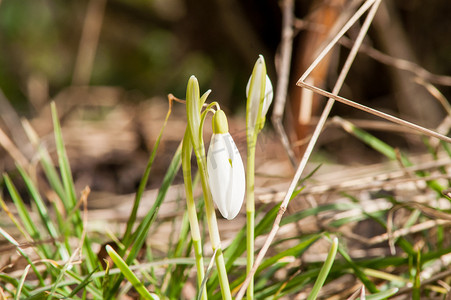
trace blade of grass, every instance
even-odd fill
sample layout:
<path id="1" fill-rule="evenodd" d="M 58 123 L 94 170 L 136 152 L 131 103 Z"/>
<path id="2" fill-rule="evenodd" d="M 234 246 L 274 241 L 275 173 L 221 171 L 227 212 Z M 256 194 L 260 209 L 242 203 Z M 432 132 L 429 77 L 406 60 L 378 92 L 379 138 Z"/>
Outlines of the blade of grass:
<path id="1" fill-rule="evenodd" d="M 130 248 L 130 251 L 125 261 L 129 266 L 133 262 L 143 245 L 146 238 L 147 234 L 157 215 L 162 203 L 164 200 L 168 190 L 181 166 L 181 144 L 177 150 L 169 166 L 159 190 L 156 200 L 152 207 L 145 216 L 132 236 L 131 240 L 128 245 L 124 243 L 125 250 L 126 249 Z M 108 291 L 107 296 L 108 299 L 112 299 L 116 293 L 122 280 L 122 275 L 113 280 L 111 286 Z M 133 241 L 133 245 L 129 244 Z"/>
<path id="2" fill-rule="evenodd" d="M 72 291 L 66 298 L 69 299 L 71 299 L 77 295 L 77 293 L 83 290 L 86 290 L 87 286 L 91 283 L 93 279 L 91 278 L 94 273 L 98 271 L 98 268 L 94 270 L 83 279 Z"/>
<path id="3" fill-rule="evenodd" d="M 164 268 L 168 263 L 173 264 L 182 264 L 191 265 L 191 266 L 195 264 L 195 260 L 190 258 L 186 258 L 168 259 L 164 259 L 157 261 L 130 266 L 129 267 L 132 271 L 137 270 L 146 269 L 150 267 L 159 267 Z M 66 280 L 59 283 L 58 287 L 73 285 L 77 285 L 81 283 L 87 276 L 82 276 L 70 270 L 67 270 L 67 274 L 71 279 Z M 94 298 L 107 299 L 115 299 L 113 298 L 102 297 L 102 293 L 99 289 L 93 288 L 93 285 L 87 285 L 86 290 L 92 293 Z M 44 291 L 49 291 L 52 287 L 51 285 L 47 285 L 47 286 L 33 290 L 31 295 L 35 295 Z M 106 273 L 105 271 L 98 271 L 91 275 L 93 276 L 89 275 L 92 279 L 97 278 L 104 278 Z M 109 275 L 114 275 L 121 274 L 121 270 L 117 268 L 114 268 L 109 270 Z M 1 272 L 0 274 L 0 278 L 3 278 Z"/>
<path id="4" fill-rule="evenodd" d="M 181 144 L 180 144 L 171 162 L 165 175 L 154 204 L 142 221 L 139 225 L 137 229 L 133 234 L 133 240 L 134 242 L 126 261 L 128 265 L 132 260 L 136 258 L 137 253 L 144 243 L 147 233 L 156 217 L 169 188 L 178 172 L 181 166 Z M 126 247 L 128 246 L 124 244 Z"/>
<path id="5" fill-rule="evenodd" d="M 35 241 L 41 240 L 41 234 L 36 225 L 32 219 L 25 204 L 14 185 L 7 174 L 4 174 L 4 178 L 6 186 L 13 201 L 16 207 L 17 211 L 26 231 L 31 237 Z M 36 247 L 41 251 L 37 253 L 39 253 L 42 259 L 51 258 L 51 252 L 47 245 L 43 244 Z"/>
<path id="6" fill-rule="evenodd" d="M 75 207 L 77 203 L 77 199 L 70 166 L 63 139 L 62 135 L 61 126 L 58 119 L 58 114 L 56 110 L 56 106 L 54 102 L 51 103 L 51 108 L 54 130 L 55 139 L 57 151 L 61 177 L 63 182 L 64 192 L 63 202 L 68 209 L 67 210 L 69 211 Z M 81 218 L 75 223 L 77 230 L 80 230 L 81 222 Z"/>
<path id="7" fill-rule="evenodd" d="M 68 277 L 73 278 L 68 280 L 62 281 L 57 284 L 57 288 L 61 288 L 67 286 L 75 285 L 79 285 L 86 280 L 87 276 L 93 279 L 98 279 L 105 276 L 105 272 L 99 272 L 91 273 L 85 277 L 81 276 L 78 274 L 70 270 L 67 270 L 66 273 Z M 84 291 L 89 292 L 94 299 L 109 299 L 103 297 L 101 291 L 92 284 L 87 284 Z M 48 291 L 52 289 L 54 284 L 52 282 L 51 284 L 35 289 L 30 293 L 30 297 L 38 297 L 40 294 L 45 293 L 48 295 Z M 119 272 L 118 268 L 116 272 Z M 42 299 L 41 297 L 36 299 Z"/>
<path id="8" fill-rule="evenodd" d="M 228 271 L 233 262 L 237 257 L 241 256 L 245 249 L 244 245 L 245 233 L 243 228 L 236 236 L 233 242 L 225 249 L 224 254 L 227 261 L 226 266 Z M 259 221 L 255 227 L 255 233 L 256 237 L 257 237 L 268 232 L 276 217 L 277 213 L 280 208 L 280 204 L 277 204 L 268 212 L 264 214 L 263 218 Z M 288 221 L 284 222 L 280 226 L 294 222 L 301 219 L 292 218 L 291 219 L 289 215 Z M 293 192 L 292 200 L 295 197 L 301 192 L 303 188 L 302 187 Z M 256 215 L 257 217 L 263 211 L 258 211 Z"/>
<path id="9" fill-rule="evenodd" d="M 230 272 L 232 266 L 234 261 L 243 254 L 246 248 L 245 235 L 246 233 L 244 228 L 238 232 L 235 238 L 230 245 L 226 248 L 224 252 L 224 256 L 226 260 L 226 266 L 227 272 Z M 255 227 L 255 236 L 257 237 L 268 232 L 273 224 L 278 212 L 280 208 L 280 204 L 276 204 L 269 212 L 265 212 L 263 218 L 259 221 Z M 217 279 L 217 274 L 214 274 L 208 284 L 208 290 L 212 290 L 216 286 L 218 285 Z M 281 225 L 282 226 L 299 220 L 305 216 L 291 218 L 289 215 L 287 218 L 288 221 L 283 221 Z M 318 170 L 319 166 L 317 168 L 304 178 L 300 180 L 297 186 L 303 183 L 305 179 L 310 177 L 312 174 Z M 293 193 L 292 199 L 302 190 L 302 187 L 297 190 L 298 192 Z M 262 211 L 262 210 L 256 212 L 256 217 L 258 217 Z"/>
<path id="10" fill-rule="evenodd" d="M 108 288 L 110 284 L 110 278 L 111 280 L 110 271 L 110 263 L 105 259 L 104 258 L 105 265 L 106 263 L 105 274 L 103 278 L 102 283 L 103 298 L 106 299 Z"/>
<path id="11" fill-rule="evenodd" d="M 397 288 L 392 288 L 385 291 L 380 292 L 369 295 L 366 295 L 366 300 L 380 300 L 389 299 L 389 298 L 397 293 L 399 289 Z M 362 298 L 357 298 L 357 300 L 359 300 Z"/>
<path id="12" fill-rule="evenodd" d="M 63 200 L 65 197 L 64 189 L 60 178 L 52 160 L 47 150 L 41 143 L 38 136 L 34 130 L 31 125 L 27 120 L 23 120 L 22 123 L 24 129 L 31 143 L 39 153 L 39 160 L 44 172 L 53 191 L 57 193 L 58 197 Z M 70 207 L 65 207 L 66 211 L 70 211 Z M 67 203 L 63 201 L 63 204 L 67 204 Z"/>
<path id="13" fill-rule="evenodd" d="M 234 261 L 243 254 L 246 249 L 246 244 L 245 239 L 246 229 L 243 227 L 229 246 L 224 250 L 224 255 L 226 262 L 226 269 L 228 273 L 230 272 Z M 279 209 L 280 204 L 276 204 L 268 213 L 265 213 L 263 217 L 257 225 L 255 229 L 255 235 L 257 236 L 261 235 L 264 230 L 273 223 Z M 211 276 L 211 280 L 209 281 L 207 286 L 207 290 L 213 290 L 219 285 L 218 278 L 218 274 L 216 273 Z M 260 212 L 257 212 L 257 216 L 258 216 Z"/>
<path id="14" fill-rule="evenodd" d="M 259 272 L 270 266 L 274 264 L 285 257 L 294 256 L 294 257 L 298 257 L 305 251 L 315 242 L 320 238 L 322 234 L 314 234 L 314 235 L 307 237 L 307 236 L 301 239 L 297 245 L 293 247 L 279 253 L 269 258 L 262 262 L 260 269 L 259 268 L 257 272 Z"/>
<path id="15" fill-rule="evenodd" d="M 360 208 L 360 205 L 352 203 L 335 203 L 331 204 L 328 204 L 303 210 L 295 213 L 289 216 L 286 216 L 281 222 L 281 226 L 283 226 L 300 220 L 305 218 L 309 216 L 313 216 L 326 211 L 332 211 L 336 210 L 341 211 L 352 210 L 350 209 Z"/>
<path id="16" fill-rule="evenodd" d="M 27 241 L 31 242 L 33 240 L 32 239 L 29 234 L 25 229 L 20 222 L 13 214 L 9 209 L 2 197 L 0 196 L 0 205 L 1 207 L 5 212 L 16 227 L 24 237 Z"/>
<path id="17" fill-rule="evenodd" d="M 339 117 L 333 118 L 340 124 L 345 131 L 351 134 L 359 139 L 375 150 L 379 152 L 391 160 L 397 160 L 398 156 L 394 148 L 367 132 L 359 128 L 350 122 Z M 412 164 L 407 157 L 403 154 L 401 154 L 401 161 L 404 166 L 411 166 Z"/>
<path id="18" fill-rule="evenodd" d="M 50 217 L 47 209 L 47 205 L 46 205 L 41 197 L 39 192 L 35 185 L 24 169 L 18 165 L 16 165 L 17 168 L 22 177 L 33 200 L 36 205 L 42 223 L 51 237 L 54 239 L 59 252 L 62 259 L 65 260 L 69 259 L 69 253 L 67 249 L 59 242 L 58 242 L 60 234 L 56 228 Z"/>
<path id="19" fill-rule="evenodd" d="M 186 285 L 186 283 L 190 276 L 190 272 L 193 268 L 193 266 L 184 264 L 176 264 L 176 268 L 172 274 L 171 283 L 175 288 L 172 291 L 171 289 L 169 294 L 167 294 L 169 298 L 177 298 L 183 293 L 183 289 Z M 188 237 L 185 251 L 181 257 L 190 257 L 193 249 L 193 244 L 192 240 Z M 200 285 L 199 288 L 200 290 Z"/>
<path id="20" fill-rule="evenodd" d="M 182 279 L 186 270 L 190 266 L 184 265 L 175 265 L 174 269 L 169 265 L 167 269 L 167 274 L 169 280 L 167 289 L 165 294 L 172 298 L 176 297 L 180 294 L 183 287 L 185 283 Z M 178 242 L 174 248 L 174 252 L 168 257 L 176 258 L 177 257 L 181 257 L 185 254 L 189 255 L 191 251 L 192 245 L 191 239 L 189 236 L 189 230 L 190 230 L 187 212 L 184 213 L 180 227 Z"/>
<path id="21" fill-rule="evenodd" d="M 31 266 L 29 265 L 28 264 L 25 268 L 18 285 L 16 293 L 14 298 L 15 300 L 19 300 L 22 292 L 26 296 L 28 296 L 28 291 L 27 291 L 23 289 L 25 280 L 28 274 L 29 270 Z"/>
<path id="22" fill-rule="evenodd" d="M 318 234 L 307 237 L 301 239 L 296 246 L 290 248 L 264 260 L 257 270 L 256 274 L 260 274 L 264 270 L 274 265 L 283 258 L 293 256 L 298 257 L 310 246 L 317 240 L 320 238 L 321 234 Z M 241 284 L 244 280 L 247 274 L 241 274 L 236 280 L 231 283 L 232 290 L 239 288 Z M 263 285 L 259 282 L 262 278 L 256 276 L 256 287 Z"/>
<path id="23" fill-rule="evenodd" d="M 306 271 L 304 270 L 296 276 L 288 281 L 277 281 L 270 285 L 265 286 L 264 288 L 256 291 L 256 299 L 264 299 L 272 297 L 275 293 L 279 293 L 279 298 L 290 293 L 299 293 L 302 289 L 306 287 L 308 283 L 313 283 L 313 279 L 314 279 L 318 276 L 320 269 L 318 266 L 317 268 L 310 270 Z"/>
<path id="24" fill-rule="evenodd" d="M 45 285 L 44 279 L 35 265 L 28 255 L 23 251 L 16 240 L 0 227 L 0 234 L 10 243 L 15 246 L 17 250 L 25 259 L 31 267 L 36 276 L 38 280 L 40 285 L 43 286 Z"/>
<path id="25" fill-rule="evenodd" d="M 412 295 L 412 299 L 415 300 L 419 300 L 421 296 L 421 290 L 420 292 L 421 284 L 420 274 L 421 272 L 421 252 L 419 249 L 417 252 L 415 264 L 415 275 L 413 279 Z"/>
<path id="26" fill-rule="evenodd" d="M 151 168 L 153 164 L 162 136 L 172 110 L 172 101 L 169 96 L 169 105 L 168 110 L 166 116 L 155 143 L 152 152 L 150 156 L 143 176 L 140 182 L 138 189 L 136 193 L 134 202 L 132 210 L 127 222 L 126 229 L 122 239 L 124 244 L 128 245 L 130 242 L 133 226 L 135 224 L 136 220 L 137 213 L 141 199 L 148 181 L 150 174 Z"/>
<path id="27" fill-rule="evenodd" d="M 325 262 L 324 263 L 322 267 L 315 283 L 307 299 L 308 300 L 312 300 L 316 299 L 319 292 L 325 281 L 326 280 L 333 263 L 334 262 L 338 247 L 338 239 L 334 238 L 332 242 L 332 245 L 329 252 Z"/>
<path id="28" fill-rule="evenodd" d="M 403 167 L 413 166 L 413 164 L 408 158 L 408 157 L 398 151 L 386 143 L 367 132 L 359 128 L 350 122 L 343 119 L 339 117 L 334 117 L 343 128 L 347 132 L 353 135 L 371 147 L 385 156 L 391 160 L 399 160 Z M 435 180 L 427 180 L 427 185 L 434 190 L 440 195 L 444 188 Z M 424 177 L 426 174 L 423 172 L 419 171 L 415 173 L 419 176 Z"/>
<path id="29" fill-rule="evenodd" d="M 305 286 L 315 278 L 317 278 L 320 271 L 319 267 L 310 271 L 303 269 L 302 270 L 298 267 L 291 268 L 293 273 L 285 278 L 285 280 L 278 280 L 274 281 L 273 279 L 267 282 L 265 277 L 269 273 L 275 273 L 284 268 L 282 267 L 289 262 L 283 262 L 285 258 L 293 257 L 294 258 L 300 257 L 312 244 L 322 236 L 322 234 L 316 234 L 308 238 L 306 237 L 301 240 L 300 244 L 292 248 L 267 259 L 262 263 L 261 268 L 262 268 L 256 284 L 256 291 L 258 294 L 257 299 L 268 297 L 269 298 L 277 299 L 286 295 L 299 292 Z M 302 280 L 295 280 L 297 281 L 294 285 L 292 281 L 303 275 L 305 275 Z"/>
<path id="30" fill-rule="evenodd" d="M 71 252 L 71 248 L 69 244 L 70 230 L 72 229 L 68 225 L 63 216 L 67 214 L 72 210 L 67 201 L 64 201 L 65 197 L 65 193 L 63 185 L 53 162 L 46 148 L 41 142 L 37 134 L 31 125 L 27 120 L 22 120 L 22 125 L 32 145 L 37 151 L 39 155 L 39 160 L 47 179 L 53 191 L 56 193 L 57 197 L 49 197 L 55 212 L 56 218 L 58 223 L 58 227 L 64 238 L 64 242 L 69 253 L 70 256 Z M 57 205 L 57 201 L 61 203 L 65 210 L 61 212 L 61 206 Z"/>
<path id="31" fill-rule="evenodd" d="M 356 277 L 364 284 L 366 289 L 372 293 L 375 293 L 380 292 L 379 291 L 376 286 L 366 275 L 363 271 L 360 266 L 355 263 L 348 254 L 342 247 L 338 247 L 338 251 L 353 270 Z"/>
<path id="32" fill-rule="evenodd" d="M 67 212 L 74 215 L 69 219 L 73 222 L 75 236 L 82 240 L 83 246 L 83 251 L 86 256 L 86 264 L 87 272 L 90 273 L 98 266 L 98 260 L 91 246 L 91 242 L 89 238 L 84 238 L 83 220 L 79 209 L 77 209 L 77 201 L 75 189 L 70 166 L 62 135 L 61 127 L 59 121 L 55 103 L 51 102 L 51 108 L 54 130 L 55 140 L 61 177 L 62 178 L 65 195 L 62 200 L 64 204 L 64 206 L 70 208 Z M 100 280 L 94 280 L 97 287 L 101 286 Z"/>
<path id="33" fill-rule="evenodd" d="M 121 271 L 121 272 L 124 276 L 133 286 L 139 294 L 139 295 L 145 299 L 151 299 L 149 300 L 156 299 L 153 295 L 145 288 L 143 284 L 129 268 L 125 261 L 118 255 L 110 245 L 106 245 L 106 250 L 108 254 L 115 264 Z"/>
<path id="34" fill-rule="evenodd" d="M 25 228 L 26 232 L 30 234 L 31 237 L 35 240 L 40 239 L 41 235 L 39 230 L 37 230 L 33 221 L 23 200 L 12 182 L 10 178 L 7 174 L 4 174 L 3 177 L 7 188 L 12 200 L 15 205 L 20 218 Z"/>
<path id="35" fill-rule="evenodd" d="M 67 271 L 69 269 L 73 267 L 72 262 L 77 254 L 78 254 L 79 249 L 77 249 L 68 260 L 63 267 L 64 268 L 61 268 L 58 276 L 54 282 L 52 282 L 52 288 L 48 296 L 48 299 L 52 297 L 56 292 L 58 285 L 59 282 L 61 282 Z"/>
<path id="36" fill-rule="evenodd" d="M 215 260 L 215 258 L 217 251 L 214 251 L 214 252 L 210 260 L 210 262 L 208 266 L 207 265 L 207 270 L 203 280 L 202 280 L 200 288 L 198 295 L 197 300 L 200 300 L 203 294 L 206 287 L 206 282 L 213 268 L 213 264 Z"/>

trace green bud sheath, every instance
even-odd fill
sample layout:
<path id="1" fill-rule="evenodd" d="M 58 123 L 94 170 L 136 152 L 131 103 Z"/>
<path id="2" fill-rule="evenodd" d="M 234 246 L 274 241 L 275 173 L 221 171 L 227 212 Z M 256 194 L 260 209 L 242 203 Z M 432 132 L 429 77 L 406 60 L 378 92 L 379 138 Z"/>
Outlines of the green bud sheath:
<path id="1" fill-rule="evenodd" d="M 223 110 L 218 110 L 213 116 L 212 123 L 213 133 L 216 134 L 223 134 L 228 133 L 229 129 L 228 128 L 228 124 L 226 116 Z"/>

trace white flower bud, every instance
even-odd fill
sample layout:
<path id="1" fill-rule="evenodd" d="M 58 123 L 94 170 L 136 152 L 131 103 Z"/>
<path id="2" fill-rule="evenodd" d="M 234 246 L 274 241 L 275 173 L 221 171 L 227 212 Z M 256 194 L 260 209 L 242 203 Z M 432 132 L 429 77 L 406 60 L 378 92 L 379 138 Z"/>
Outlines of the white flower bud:
<path id="1" fill-rule="evenodd" d="M 249 122 L 248 126 L 255 128 L 257 122 L 264 122 L 264 119 L 272 102 L 273 98 L 273 87 L 271 81 L 266 73 L 266 69 L 265 64 L 263 57 L 264 56 L 260 56 L 256 62 L 252 73 L 249 79 L 248 83 L 246 87 L 246 97 L 248 98 L 249 106 Z M 260 120 L 257 120 L 260 103 L 262 98 L 261 94 L 262 90 L 262 84 L 265 84 L 265 94 L 263 98 L 263 105 Z M 264 75 L 267 81 L 263 82 L 263 77 Z M 259 126 L 263 126 L 263 124 L 258 124 Z M 251 96 L 249 99 L 249 94 Z"/>

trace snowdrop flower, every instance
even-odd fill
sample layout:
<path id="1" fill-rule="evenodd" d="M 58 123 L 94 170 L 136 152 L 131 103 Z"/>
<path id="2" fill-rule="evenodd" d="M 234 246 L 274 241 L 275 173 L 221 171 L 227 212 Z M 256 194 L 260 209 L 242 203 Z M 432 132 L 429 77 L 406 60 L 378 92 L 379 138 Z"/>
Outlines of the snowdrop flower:
<path id="1" fill-rule="evenodd" d="M 248 119 L 248 126 L 251 128 L 255 128 L 256 125 L 263 127 L 264 119 L 272 102 L 273 98 L 273 87 L 271 82 L 266 72 L 266 68 L 263 56 L 261 54 L 256 62 L 252 73 L 249 79 L 248 83 L 246 87 L 246 93 L 249 118 Z M 261 100 L 263 103 L 262 110 L 259 118 L 259 109 Z M 263 86 L 264 85 L 264 96 L 262 98 Z M 264 76 L 267 80 L 263 81 Z"/>
<path id="2" fill-rule="evenodd" d="M 239 152 L 231 136 L 228 131 L 228 126 L 226 117 L 224 111 L 218 110 L 213 117 L 213 132 L 207 156 L 207 166 L 209 183 L 213 200 L 224 218 L 230 220 L 236 217 L 240 210 L 243 202 L 245 190 L 245 173 L 243 163 Z"/>

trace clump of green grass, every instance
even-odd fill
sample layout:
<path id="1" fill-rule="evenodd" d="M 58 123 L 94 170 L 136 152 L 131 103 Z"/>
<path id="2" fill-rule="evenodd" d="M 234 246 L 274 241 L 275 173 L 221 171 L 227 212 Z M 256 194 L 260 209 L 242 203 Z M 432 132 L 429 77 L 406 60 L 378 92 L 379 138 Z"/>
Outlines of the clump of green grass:
<path id="1" fill-rule="evenodd" d="M 3 175 L 5 189 L 12 204 L 0 199 L 2 209 L 17 229 L 18 234 L 13 235 L 0 227 L 0 233 L 25 261 L 21 272 L 10 272 L 8 268 L 3 268 L 0 274 L 1 295 L 5 298 L 26 299 L 116 299 L 132 290 L 143 299 L 180 299 L 184 286 L 197 274 L 196 261 L 193 255 L 194 244 L 189 234 L 188 212 L 184 214 L 178 233 L 179 238 L 164 258 L 155 256 L 145 243 L 150 229 L 154 226 L 158 211 L 173 180 L 181 166 L 181 147 L 175 152 L 160 189 L 155 203 L 142 220 L 137 220 L 137 211 L 158 150 L 158 145 L 170 115 L 169 111 L 136 194 L 135 201 L 125 231 L 121 237 L 116 239 L 115 247 L 105 246 L 111 262 L 107 263 L 93 251 L 102 243 L 88 233 L 89 221 L 86 217 L 86 202 L 89 197 L 89 189 L 76 192 L 54 104 L 52 104 L 55 137 L 58 153 L 58 164 L 54 164 L 46 150 L 37 143 L 40 164 L 56 200 L 47 203 L 29 169 L 17 165 L 17 172 Z M 367 212 L 360 199 L 350 192 L 345 194 L 349 201 L 325 204 L 287 215 L 280 223 L 281 227 L 301 222 L 308 217 L 354 210 L 359 212 L 349 217 L 335 218 L 321 231 L 300 235 L 296 234 L 273 242 L 271 246 L 278 250 L 263 259 L 254 276 L 254 298 L 259 299 L 278 299 L 304 293 L 309 300 L 329 295 L 327 290 L 336 288 L 345 275 L 351 274 L 358 286 L 364 287 L 367 299 L 383 299 L 398 294 L 417 299 L 447 295 L 446 282 L 451 276 L 448 267 L 441 262 L 451 251 L 449 211 L 424 203 L 406 202 L 392 194 L 384 197 L 391 204 L 390 208 Z M 347 234 L 339 232 L 341 227 L 369 219 L 387 229 L 388 236 L 384 241 L 396 251 L 386 257 L 366 257 L 355 259 L 350 255 Z M 226 270 L 232 295 L 236 293 L 246 277 L 242 258 L 246 250 L 246 227 L 243 227 L 223 251 Z M 405 169 L 414 166 L 407 156 L 366 132 L 344 121 L 343 126 L 347 131 L 392 160 L 398 160 Z M 218 271 L 210 262 L 213 258 L 204 256 L 204 277 L 197 291 L 197 298 L 221 299 Z M 270 231 L 279 211 L 279 205 L 256 210 L 255 237 L 264 236 Z M 295 263 L 309 248 L 321 240 L 331 241 L 330 252 L 325 262 Z M 433 191 L 437 200 L 449 186 L 448 181 L 433 177 L 430 171 L 417 170 L 410 174 L 426 183 L 424 193 Z M 196 213 L 200 224 L 204 224 L 205 216 L 201 199 L 196 199 Z M 18 191 L 14 182 L 20 180 L 24 183 L 27 191 L 26 200 Z M 310 176 L 300 182 L 291 198 L 299 197 Z M 436 220 L 436 226 L 418 230 L 415 226 Z M 401 220 L 391 221 L 400 209 L 408 215 Z M 144 248 L 148 259 L 138 261 L 138 254 Z M 283 280 L 276 279 L 281 271 L 287 275 Z M 446 168 L 437 170 L 446 177 Z M 349 296 L 355 284 L 349 283 Z M 154 272 L 162 269 L 166 272 Z"/>

